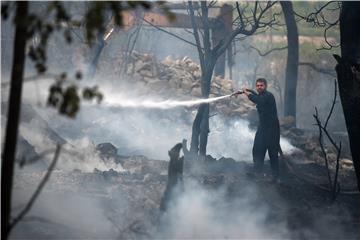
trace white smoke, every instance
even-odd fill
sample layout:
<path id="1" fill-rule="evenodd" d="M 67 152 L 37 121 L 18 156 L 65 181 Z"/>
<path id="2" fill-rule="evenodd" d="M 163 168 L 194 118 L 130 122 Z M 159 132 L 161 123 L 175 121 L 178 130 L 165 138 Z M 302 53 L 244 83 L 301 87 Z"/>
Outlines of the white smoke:
<path id="1" fill-rule="evenodd" d="M 67 171 L 71 171 L 77 169 L 86 172 L 92 172 L 95 168 L 102 171 L 113 169 L 117 171 L 124 171 L 120 164 L 115 163 L 114 159 L 108 159 L 105 161 L 100 157 L 95 145 L 88 137 L 82 137 L 75 139 L 67 139 L 67 143 L 62 145 L 58 162 L 55 168 Z M 49 154 L 44 155 L 44 160 L 49 165 L 53 158 L 56 146 L 57 143 L 49 137 L 49 129 L 45 126 L 42 125 L 44 121 L 34 118 L 27 122 L 21 122 L 19 131 L 21 136 L 32 146 L 33 146 L 36 152 L 41 155 L 45 152 Z"/>
<path id="2" fill-rule="evenodd" d="M 38 86 L 41 90 L 39 95 L 31 94 L 24 96 L 27 102 L 42 103 L 37 109 L 40 114 L 59 135 L 69 141 L 88 138 L 95 144 L 106 142 L 110 142 L 119 148 L 119 154 L 124 155 L 141 154 L 151 158 L 164 160 L 168 159 L 167 152 L 172 146 L 183 139 L 191 139 L 191 132 L 192 122 L 195 116 L 195 111 L 190 113 L 187 108 L 179 105 L 195 103 L 191 101 L 175 100 L 168 101 L 160 96 L 152 96 L 146 97 L 140 94 L 138 89 L 127 89 L 123 87 L 104 87 L 100 89 L 105 96 L 104 103 L 96 104 L 83 102 L 80 111 L 75 119 L 71 119 L 61 116 L 55 111 L 44 106 L 46 101 L 47 89 L 51 80 L 25 84 L 25 92 L 36 92 L 34 88 Z M 210 130 L 207 149 L 209 154 L 217 158 L 222 156 L 231 157 L 238 161 L 252 161 L 252 146 L 255 132 L 249 126 L 247 121 L 240 119 L 230 121 L 224 117 L 216 115 L 210 118 Z M 281 145 L 285 153 L 290 153 L 296 149 L 285 139 L 281 138 Z M 160 107 L 156 109 L 143 108 L 145 103 L 153 107 Z M 132 104 L 131 108 L 125 107 L 127 102 Z M 223 96 L 224 101 L 228 101 L 227 96 Z M 205 99 L 197 99 L 195 104 Z M 115 106 L 117 103 L 124 106 Z M 37 141 L 42 141 L 40 136 Z M 218 104 L 214 102 L 210 104 Z M 31 131 L 31 127 L 27 128 Z"/>
<path id="3" fill-rule="evenodd" d="M 252 161 L 252 151 L 253 143 L 255 135 L 255 131 L 249 127 L 249 122 L 245 120 L 241 119 L 236 120 L 228 121 L 222 117 L 213 116 L 215 117 L 210 118 L 210 130 L 208 146 L 209 153 L 214 157 L 218 158 L 223 156 L 227 157 L 231 157 L 239 161 Z M 293 145 L 291 145 L 287 139 L 281 137 L 280 144 L 284 153 L 289 154 L 297 150 Z"/>
<path id="4" fill-rule="evenodd" d="M 114 159 L 106 159 L 106 161 L 100 158 L 99 154 L 96 150 L 95 145 L 87 138 L 84 138 L 76 140 L 70 140 L 69 144 L 64 146 L 64 152 L 61 156 L 57 167 L 63 170 L 72 171 L 70 170 L 78 169 L 84 172 L 93 172 L 95 168 L 101 171 L 106 171 L 112 169 L 116 171 L 121 172 L 125 171 L 120 164 L 116 164 Z"/>
<path id="5" fill-rule="evenodd" d="M 41 238 L 52 239 L 115 239 L 118 233 L 109 220 L 106 213 L 104 205 L 109 203 L 108 199 L 93 193 L 88 195 L 83 189 L 89 188 L 84 184 L 74 183 L 55 176 L 59 172 L 55 170 L 43 190 L 28 213 L 24 218 L 13 230 L 11 234 L 11 239 L 37 239 Z M 38 183 L 34 183 L 34 178 L 28 175 L 21 176 L 22 172 L 18 172 L 15 182 L 19 182 L 25 176 L 27 183 L 15 187 L 13 191 L 13 199 L 15 207 L 13 213 L 16 216 L 21 208 L 22 209 L 30 198 Z M 91 186 L 104 192 L 103 187 L 100 182 L 98 183 L 91 182 Z M 120 201 L 125 208 L 127 206 L 124 201 Z M 70 186 L 65 184 L 71 182 Z M 73 178 L 72 182 L 77 182 Z"/>
<path id="6" fill-rule="evenodd" d="M 285 223 L 279 222 L 274 223 L 276 230 L 266 224 L 269 213 L 269 209 L 266 205 L 261 205 L 256 201 L 258 192 L 254 186 L 243 187 L 242 192 L 242 197 L 236 198 L 231 200 L 227 198 L 225 189 L 215 190 L 209 190 L 192 181 L 188 181 L 185 185 L 185 191 L 175 198 L 162 220 L 164 225 L 159 234 L 159 238 L 176 239 L 284 239 L 288 234 L 286 228 Z"/>

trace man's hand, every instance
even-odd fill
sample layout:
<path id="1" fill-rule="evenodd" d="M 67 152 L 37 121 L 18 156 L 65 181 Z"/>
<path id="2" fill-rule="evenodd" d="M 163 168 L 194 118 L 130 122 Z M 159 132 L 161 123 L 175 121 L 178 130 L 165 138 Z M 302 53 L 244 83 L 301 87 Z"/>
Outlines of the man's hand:
<path id="1" fill-rule="evenodd" d="M 231 96 L 235 96 L 236 97 L 238 95 L 243 94 L 243 91 L 241 90 L 239 90 L 231 94 Z"/>
<path id="2" fill-rule="evenodd" d="M 242 90 L 245 95 L 248 96 L 250 95 L 250 93 L 246 87 L 243 87 Z"/>

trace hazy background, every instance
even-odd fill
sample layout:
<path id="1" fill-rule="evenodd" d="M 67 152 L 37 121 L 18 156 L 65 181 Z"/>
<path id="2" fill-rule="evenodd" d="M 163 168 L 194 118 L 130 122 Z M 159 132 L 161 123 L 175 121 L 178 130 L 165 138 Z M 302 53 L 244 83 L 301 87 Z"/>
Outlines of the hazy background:
<path id="1" fill-rule="evenodd" d="M 112 168 L 120 172 L 124 171 L 121 165 L 104 163 L 95 150 L 96 144 L 109 142 L 116 146 L 120 155 L 144 155 L 149 158 L 159 160 L 168 160 L 167 151 L 178 142 L 191 137 L 191 125 L 196 113 L 194 108 L 190 113 L 181 108 L 166 110 L 144 109 L 122 109 L 104 104 L 88 103 L 82 102 L 80 111 L 74 120 L 60 115 L 53 109 L 46 107 L 46 100 L 49 87 L 54 80 L 49 78 L 25 82 L 23 92 L 23 120 L 20 125 L 20 134 L 34 149 L 38 153 L 55 148 L 55 144 L 60 138 L 66 142 L 56 170 L 59 174 L 68 173 L 76 169 L 90 173 L 96 168 L 102 171 Z M 186 191 L 177 201 L 174 208 L 162 220 L 169 223 L 169 228 L 156 233 L 158 237 L 191 238 L 285 238 L 289 236 L 285 224 L 280 221 L 271 226 L 267 226 L 263 223 L 271 215 L 268 207 L 254 204 L 258 191 L 253 185 L 244 190 L 244 195 L 229 202 L 222 200 L 226 197 L 223 188 L 215 191 L 205 189 L 192 182 L 186 182 Z M 116 213 L 117 217 L 115 223 L 122 227 L 129 224 L 121 211 L 134 208 L 134 204 L 125 194 L 115 187 L 108 189 L 99 183 L 91 187 L 107 190 L 111 196 L 110 200 L 94 194 L 90 195 L 59 189 L 54 193 L 45 191 L 40 197 L 30 214 L 44 217 L 58 223 L 69 232 L 75 232 L 80 235 L 70 235 L 70 237 L 101 237 L 116 238 L 119 232 L 109 218 L 109 214 Z M 256 77 L 263 76 L 269 80 L 270 89 L 276 97 L 280 117 L 283 107 L 278 93 L 271 86 L 277 80 L 284 90 L 284 69 L 286 58 L 286 51 L 276 52 L 264 58 L 258 56 L 257 53 L 248 49 L 249 44 L 265 48 L 285 44 L 284 37 L 274 37 L 273 46 L 267 46 L 266 33 L 235 42 L 236 55 L 233 70 L 234 81 L 237 86 L 250 85 Z M 129 89 L 124 82 L 132 80 L 118 74 L 119 55 L 131 32 L 115 34 L 103 50 L 95 78 L 90 80 L 86 78 L 77 83 L 81 86 L 98 84 L 106 102 L 107 96 L 114 95 L 120 99 L 125 98 L 135 101 L 139 99 L 158 99 L 167 100 L 162 96 L 143 96 L 141 89 Z M 251 152 L 255 131 L 249 127 L 249 123 L 242 119 L 227 119 L 219 115 L 210 118 L 210 130 L 208 146 L 208 153 L 217 158 L 223 156 L 233 158 L 237 161 L 252 162 Z M 307 67 L 299 67 L 299 73 L 297 99 L 297 127 L 308 130 L 314 129 L 312 115 L 316 105 L 322 117 L 328 112 L 333 96 L 333 77 L 318 73 Z M 90 51 L 81 38 L 75 38 L 71 45 L 66 44 L 61 34 L 52 34 L 48 50 L 48 68 L 50 73 L 56 74 L 66 71 L 71 78 L 77 70 L 87 71 Z M 169 56 L 176 60 L 187 56 L 197 63 L 198 56 L 195 48 L 173 37 L 149 27 L 142 27 L 134 49 L 141 53 L 152 53 L 160 61 Z M 3 143 L 6 120 L 4 109 L 7 103 L 9 87 L 8 82 L 11 69 L 14 31 L 10 21 L 1 22 L 1 134 Z M 317 36 L 307 35 L 300 46 L 300 61 L 308 61 L 333 69 L 335 64 L 330 51 L 316 51 L 317 47 L 322 44 L 321 35 Z M 335 131 L 345 131 L 345 126 L 340 103 L 338 103 L 328 127 Z M 15 187 L 14 198 L 16 205 L 25 203 L 37 183 L 30 182 L 31 187 L 26 190 Z M 143 218 L 151 222 L 149 212 L 137 206 L 138 212 L 133 212 L 133 218 Z M 18 236 L 31 235 L 33 225 L 24 223 Z M 27 181 L 22 174 L 26 169 L 17 169 L 16 182 L 20 185 Z M 182 30 L 166 29 L 192 41 L 194 37 Z M 283 138 L 280 143 L 286 153 L 296 150 Z M 35 75 L 32 63 L 27 61 L 25 77 Z M 81 15 L 81 3 L 76 3 L 78 7 L 71 7 L 75 17 Z M 62 234 L 57 225 L 49 224 L 50 232 Z M 51 159 L 51 154 L 38 167 L 44 170 Z M 317 237 L 308 232 L 307 238 Z M 85 182 L 76 186 L 80 188 L 87 184 Z M 118 210 L 113 210 L 108 206 L 112 206 Z"/>

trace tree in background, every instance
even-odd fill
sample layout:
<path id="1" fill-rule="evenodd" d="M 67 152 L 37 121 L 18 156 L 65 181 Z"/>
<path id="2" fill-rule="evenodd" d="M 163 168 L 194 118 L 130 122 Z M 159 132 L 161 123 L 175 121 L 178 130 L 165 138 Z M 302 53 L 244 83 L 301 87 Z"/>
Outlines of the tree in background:
<path id="1" fill-rule="evenodd" d="M 288 50 L 287 59 L 285 78 L 284 101 L 284 115 L 294 117 L 294 126 L 296 126 L 296 94 L 298 74 L 299 56 L 299 36 L 292 5 L 291 1 L 280 1 L 283 12 L 286 25 L 287 33 Z"/>
<path id="2" fill-rule="evenodd" d="M 298 14 L 295 14 L 308 22 L 313 23 L 314 26 L 325 27 L 324 36 L 327 47 L 322 48 L 328 50 L 340 46 L 342 56 L 334 55 L 334 56 L 338 63 L 336 69 L 338 81 L 339 93 L 344 114 L 346 126 L 349 138 L 350 148 L 356 175 L 358 188 L 360 191 L 360 150 L 357 143 L 360 141 L 360 130 L 359 126 L 360 118 L 360 83 L 360 30 L 358 27 L 354 27 L 360 20 L 360 15 L 358 14 L 360 10 L 360 4 L 357 2 L 337 2 L 331 1 L 324 4 L 317 9 L 305 17 Z M 329 30 L 337 26 L 340 25 L 340 45 L 331 43 L 327 38 Z M 330 8 L 330 11 L 336 11 L 340 9 L 340 17 L 329 21 L 323 13 L 330 4 L 334 4 L 338 6 Z"/>
<path id="3" fill-rule="evenodd" d="M 13 66 L 11 74 L 11 80 L 10 93 L 8 119 L 6 130 L 4 150 L 2 158 L 2 163 L 1 188 L 3 199 L 1 203 L 2 214 L 1 217 L 1 231 L 2 239 L 7 239 L 10 230 L 11 204 L 12 183 L 13 177 L 15 159 L 16 145 L 18 132 L 22 87 L 22 83 L 25 60 L 25 52 L 27 36 L 26 19 L 28 15 L 28 2 L 19 2 L 17 5 L 15 22 L 16 26 L 15 34 L 14 53 Z"/>
<path id="4" fill-rule="evenodd" d="M 258 29 L 263 29 L 271 26 L 276 23 L 275 14 L 273 15 L 271 19 L 266 19 L 265 14 L 276 2 L 258 2 L 242 4 L 236 3 L 237 14 L 238 14 L 235 20 L 233 29 L 216 44 L 212 45 L 210 39 L 210 29 L 211 27 L 208 14 L 213 2 L 209 2 L 201 1 L 199 13 L 203 31 L 202 33 L 195 18 L 195 14 L 193 2 L 189 1 L 188 4 L 190 17 L 192 22 L 193 32 L 199 57 L 202 75 L 201 76 L 201 90 L 203 98 L 208 98 L 210 93 L 212 76 L 216 62 L 220 56 L 224 53 L 235 37 L 241 34 L 247 36 L 253 35 Z M 190 149 L 190 153 L 195 157 L 199 156 L 203 159 L 206 155 L 206 151 L 209 129 L 209 104 L 204 104 L 199 106 L 192 128 L 192 133 Z"/>
<path id="5" fill-rule="evenodd" d="M 360 150 L 359 146 L 360 138 L 360 28 L 356 26 L 360 21 L 360 2 L 342 2 L 342 8 L 340 14 L 340 33 L 341 57 L 334 55 L 338 63 L 336 67 L 337 75 L 338 77 L 339 91 L 348 133 L 352 157 L 357 179 L 358 188 L 360 191 Z"/>

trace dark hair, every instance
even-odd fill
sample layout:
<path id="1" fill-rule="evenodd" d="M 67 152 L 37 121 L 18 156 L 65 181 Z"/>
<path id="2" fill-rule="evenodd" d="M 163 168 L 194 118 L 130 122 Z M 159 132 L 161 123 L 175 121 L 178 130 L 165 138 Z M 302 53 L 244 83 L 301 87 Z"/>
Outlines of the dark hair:
<path id="1" fill-rule="evenodd" d="M 267 86 L 267 82 L 265 78 L 259 78 L 255 81 L 257 82 L 255 83 L 260 82 L 264 83 L 265 86 Z"/>

